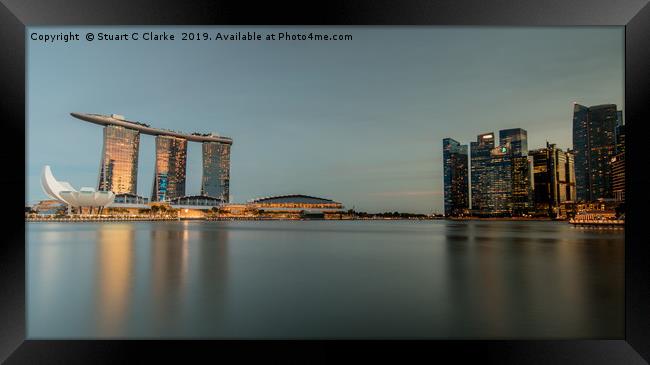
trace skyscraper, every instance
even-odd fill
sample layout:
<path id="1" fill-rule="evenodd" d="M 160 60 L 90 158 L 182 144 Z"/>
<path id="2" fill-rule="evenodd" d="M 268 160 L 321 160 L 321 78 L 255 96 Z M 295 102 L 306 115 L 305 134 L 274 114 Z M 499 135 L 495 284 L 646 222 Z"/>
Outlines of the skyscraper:
<path id="1" fill-rule="evenodd" d="M 446 216 L 456 216 L 464 214 L 469 208 L 468 170 L 468 156 L 467 145 L 463 145 L 451 138 L 445 138 L 443 141 L 443 160 L 444 182 L 444 211 Z"/>
<path id="2" fill-rule="evenodd" d="M 492 211 L 494 208 L 489 195 L 488 190 L 491 184 L 491 176 L 490 172 L 492 156 L 491 152 L 494 148 L 494 133 L 485 133 L 477 136 L 477 142 L 470 142 L 471 168 L 471 208 L 473 212 L 479 213 Z"/>
<path id="3" fill-rule="evenodd" d="M 532 207 L 532 182 L 531 176 L 532 172 L 531 165 L 532 160 L 528 155 L 512 156 L 512 210 L 514 215 L 528 214 Z"/>
<path id="4" fill-rule="evenodd" d="M 499 130 L 499 145 L 509 151 L 512 171 L 511 176 L 512 187 L 511 190 L 511 203 L 513 214 L 517 215 L 527 213 L 531 207 L 532 203 L 532 197 L 531 192 L 532 188 L 530 178 L 531 173 L 530 166 L 530 161 L 528 154 L 527 131 L 520 128 Z"/>
<path id="5" fill-rule="evenodd" d="M 515 128 L 511 129 L 499 130 L 499 144 L 502 146 L 510 145 L 510 151 L 511 155 L 516 156 L 527 156 L 528 152 L 527 135 L 527 131 L 523 129 L 519 128 Z"/>
<path id="6" fill-rule="evenodd" d="M 151 201 L 166 201 L 185 196 L 186 168 L 187 144 L 187 139 L 163 135 L 159 135 L 155 137 L 156 153 L 156 157 L 154 178 Z"/>
<path id="7" fill-rule="evenodd" d="M 495 146 L 494 133 L 487 133 L 477 136 L 477 142 L 471 142 L 471 190 L 472 212 L 481 215 L 519 215 L 528 213 L 532 205 L 531 186 L 531 164 L 528 155 L 527 131 L 519 128 L 499 130 L 499 144 Z"/>
<path id="8" fill-rule="evenodd" d="M 216 142 L 203 142 L 202 147 L 203 171 L 201 189 L 201 195 L 209 196 L 223 199 L 224 202 L 229 202 L 230 158 L 230 150 L 231 144 Z"/>
<path id="9" fill-rule="evenodd" d="M 612 158 L 612 188 L 615 201 L 620 202 L 625 202 L 625 154 L 621 153 Z"/>
<path id="10" fill-rule="evenodd" d="M 625 126 L 624 124 L 616 127 L 616 152 L 617 154 L 626 152 L 625 151 Z"/>
<path id="11" fill-rule="evenodd" d="M 555 144 L 549 144 L 547 141 L 547 147 L 530 151 L 530 155 L 533 159 L 534 191 L 534 199 L 535 209 L 539 212 L 546 212 L 549 216 L 554 217 L 561 213 L 562 204 L 568 202 L 574 202 L 576 197 L 576 185 L 574 180 L 575 176 L 574 157 L 572 151 L 566 151 L 556 148 Z"/>
<path id="12" fill-rule="evenodd" d="M 626 170 L 625 165 L 626 165 L 625 158 L 625 124 L 619 124 L 616 129 L 616 155 L 611 159 L 612 167 L 612 185 L 613 195 L 615 200 L 621 202 L 625 202 L 625 174 Z"/>
<path id="13" fill-rule="evenodd" d="M 98 190 L 110 190 L 117 194 L 127 193 L 136 196 L 138 153 L 141 133 L 156 136 L 156 162 L 151 197 L 151 201 L 166 201 L 185 196 L 187 142 L 203 142 L 203 177 L 201 189 L 202 194 L 222 198 L 225 202 L 229 202 L 230 147 L 234 140 L 214 133 L 204 133 L 194 132 L 190 134 L 154 128 L 145 123 L 127 120 L 121 115 L 114 114 L 108 115 L 81 113 L 72 112 L 71 116 L 85 121 L 104 126 L 104 140 Z"/>
<path id="14" fill-rule="evenodd" d="M 137 172 L 140 135 L 139 131 L 115 125 L 106 125 L 103 129 L 103 145 L 98 186 L 98 190 L 103 191 L 111 191 L 117 194 L 127 193 L 136 195 L 137 191 Z"/>
<path id="15" fill-rule="evenodd" d="M 618 119 L 622 120 L 622 115 L 617 112 L 616 105 L 610 104 L 586 107 L 576 103 L 574 107 L 573 124 L 573 149 L 575 153 L 575 164 L 577 195 L 578 201 L 593 201 L 603 198 L 612 198 L 613 194 L 611 178 L 611 160 L 615 153 L 616 145 L 615 131 Z"/>
<path id="16" fill-rule="evenodd" d="M 494 148 L 490 151 L 491 158 L 489 162 L 489 167 L 487 173 L 487 195 L 488 207 L 487 212 L 494 214 L 507 214 L 511 213 L 513 208 L 512 191 L 513 186 L 512 169 L 512 156 L 509 145 L 501 145 Z"/>

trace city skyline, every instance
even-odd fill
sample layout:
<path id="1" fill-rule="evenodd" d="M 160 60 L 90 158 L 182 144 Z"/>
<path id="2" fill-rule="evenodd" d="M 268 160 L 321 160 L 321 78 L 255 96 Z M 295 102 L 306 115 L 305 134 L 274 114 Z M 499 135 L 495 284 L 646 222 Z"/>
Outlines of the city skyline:
<path id="1" fill-rule="evenodd" d="M 238 141 L 231 152 L 230 201 L 240 202 L 262 196 L 300 193 L 331 198 L 362 211 L 443 212 L 443 191 L 441 138 L 451 137 L 466 145 L 479 133 L 518 128 L 528 130 L 528 149 L 542 148 L 547 139 L 564 149 L 571 148 L 573 101 L 584 105 L 617 104 L 623 111 L 623 28 L 487 28 L 403 27 L 393 28 L 344 27 L 357 36 L 353 42 L 264 44 L 235 42 L 215 48 L 185 44 L 163 45 L 118 43 L 85 45 L 42 45 L 28 42 L 28 203 L 46 199 L 35 178 L 44 164 L 52 164 L 61 178 L 85 186 L 95 186 L 102 134 L 96 128 L 73 120 L 68 112 L 81 111 L 124 114 L 129 119 L 150 121 L 161 128 L 223 133 Z M 153 138 L 141 138 L 137 195 L 150 196 L 155 154 Z M 201 146 L 188 145 L 186 196 L 201 192 Z M 106 55 L 126 53 L 131 57 L 106 59 Z M 231 76 L 214 70 L 228 69 Z"/>

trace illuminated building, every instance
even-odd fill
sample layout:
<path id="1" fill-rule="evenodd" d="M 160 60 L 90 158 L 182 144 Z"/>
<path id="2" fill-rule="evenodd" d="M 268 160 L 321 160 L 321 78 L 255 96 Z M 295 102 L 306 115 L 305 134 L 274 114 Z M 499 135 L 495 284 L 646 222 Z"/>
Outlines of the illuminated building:
<path id="1" fill-rule="evenodd" d="M 291 217 L 300 217 L 309 216 L 314 217 L 319 216 L 323 217 L 327 214 L 338 214 L 343 213 L 344 206 L 341 203 L 328 199 L 298 194 L 294 195 L 288 195 L 268 197 L 253 200 L 247 203 L 249 209 L 255 210 L 263 215 L 267 215 Z"/>
<path id="2" fill-rule="evenodd" d="M 104 126 L 104 143 L 98 190 L 111 191 L 117 194 L 130 194 L 136 196 L 139 138 L 141 133 L 156 136 L 156 162 L 153 186 L 151 197 L 151 201 L 165 201 L 181 198 L 185 195 L 187 149 L 187 142 L 199 142 L 203 144 L 203 172 L 201 194 L 210 197 L 229 202 L 230 150 L 233 142 L 231 138 L 225 137 L 212 133 L 202 134 L 198 133 L 186 134 L 169 130 L 154 128 L 145 123 L 126 120 L 123 116 L 114 114 L 110 115 L 78 113 L 71 113 L 72 117 Z"/>
<path id="3" fill-rule="evenodd" d="M 546 148 L 537 149 L 529 152 L 533 160 L 534 202 L 536 211 L 545 213 L 552 217 L 563 215 L 562 207 L 569 202 L 575 202 L 576 196 L 576 191 L 574 157 L 572 151 L 566 151 L 556 148 L 555 144 L 547 144 Z"/>
<path id="4" fill-rule="evenodd" d="M 103 191 L 111 191 L 117 194 L 124 193 L 136 194 L 137 188 L 137 173 L 139 149 L 140 133 L 136 130 L 131 129 L 115 125 L 105 125 L 103 132 L 103 147 L 98 186 L 98 190 Z"/>
<path id="5" fill-rule="evenodd" d="M 531 177 L 532 173 L 532 160 L 529 156 L 512 156 L 512 171 L 511 175 L 512 181 L 512 210 L 514 215 L 519 215 L 526 214 L 531 210 L 532 206 L 533 193 Z"/>
<path id="6" fill-rule="evenodd" d="M 495 140 L 493 132 L 479 135 L 476 142 L 471 142 L 471 190 L 472 212 L 478 215 L 522 215 L 528 213 L 532 206 L 531 167 L 531 162 L 527 155 L 528 151 L 527 131 L 519 128 L 499 130 L 499 144 L 495 146 Z"/>
<path id="7" fill-rule="evenodd" d="M 487 192 L 488 212 L 492 214 L 506 214 L 511 213 L 513 207 L 512 202 L 512 156 L 508 145 L 494 147 L 490 152 L 491 157 L 487 174 L 488 178 Z"/>
<path id="8" fill-rule="evenodd" d="M 186 168 L 187 144 L 187 139 L 170 136 L 160 135 L 156 137 L 156 156 L 154 178 L 151 201 L 165 201 L 184 196 L 185 194 Z"/>
<path id="9" fill-rule="evenodd" d="M 470 153 L 471 163 L 470 167 L 471 173 L 471 208 L 473 212 L 481 212 L 494 210 L 490 205 L 488 189 L 491 184 L 491 176 L 490 172 L 492 156 L 491 152 L 494 148 L 494 133 L 485 133 L 477 136 L 477 142 L 470 142 Z"/>
<path id="10" fill-rule="evenodd" d="M 527 213 L 532 207 L 532 201 L 531 170 L 531 161 L 528 156 L 527 131 L 521 128 L 499 130 L 499 143 L 502 148 L 509 149 L 511 168 L 511 181 L 512 185 L 511 192 L 511 205 L 513 215 L 519 215 Z"/>
<path id="11" fill-rule="evenodd" d="M 618 202 L 624 202 L 625 200 L 625 158 L 625 124 L 618 124 L 616 131 L 616 138 L 617 142 L 616 147 L 616 155 L 611 159 L 612 169 L 612 187 L 614 199 Z"/>
<path id="12" fill-rule="evenodd" d="M 618 112 L 615 104 L 610 104 L 587 107 L 575 103 L 573 118 L 573 148 L 575 152 L 575 164 L 577 195 L 579 201 L 591 201 L 612 198 L 613 194 L 611 178 L 611 161 L 615 154 L 616 146 L 616 126 L 618 121 L 622 119 L 622 113 Z"/>
<path id="13" fill-rule="evenodd" d="M 501 146 L 508 145 L 510 146 L 510 151 L 511 155 L 516 156 L 525 156 L 528 154 L 527 131 L 523 129 L 519 128 L 515 128 L 511 129 L 499 130 L 499 143 Z"/>
<path id="14" fill-rule="evenodd" d="M 445 138 L 443 141 L 443 159 L 444 181 L 444 210 L 446 216 L 455 216 L 465 214 L 469 207 L 468 170 L 468 156 L 467 145 L 460 145 L 460 143 L 450 138 Z"/>
<path id="15" fill-rule="evenodd" d="M 260 209 L 273 210 L 298 210 L 307 209 L 330 210 L 340 210 L 344 208 L 341 203 L 328 199 L 315 197 L 299 194 L 287 195 L 268 197 L 256 199 L 249 202 L 248 206 Z"/>
<path id="16" fill-rule="evenodd" d="M 620 153 L 615 156 L 612 160 L 612 187 L 615 200 L 621 202 L 625 201 L 625 153 Z"/>
<path id="17" fill-rule="evenodd" d="M 227 203 L 229 202 L 230 159 L 230 144 L 219 142 L 204 142 L 202 145 L 202 152 L 203 170 L 201 189 L 201 195 L 217 198 L 222 200 Z"/>

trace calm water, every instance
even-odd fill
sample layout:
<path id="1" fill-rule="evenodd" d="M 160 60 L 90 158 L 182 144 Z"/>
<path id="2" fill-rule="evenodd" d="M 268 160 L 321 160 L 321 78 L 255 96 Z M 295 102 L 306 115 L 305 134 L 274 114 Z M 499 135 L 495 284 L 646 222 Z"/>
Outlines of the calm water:
<path id="1" fill-rule="evenodd" d="M 336 221 L 241 222 L 27 223 L 28 337 L 33 338 L 334 338 L 622 338 L 624 334 L 624 232 L 577 229 L 564 222 Z"/>

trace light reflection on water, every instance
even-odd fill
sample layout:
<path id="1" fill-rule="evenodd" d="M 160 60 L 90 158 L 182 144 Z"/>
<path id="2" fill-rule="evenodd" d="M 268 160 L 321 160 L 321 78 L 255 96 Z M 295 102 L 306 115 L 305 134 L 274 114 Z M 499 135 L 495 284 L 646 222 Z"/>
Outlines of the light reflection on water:
<path id="1" fill-rule="evenodd" d="M 620 231 L 579 230 L 561 222 L 347 221 L 260 222 L 27 223 L 28 337 L 33 338 L 333 338 L 623 338 L 624 234 Z"/>

